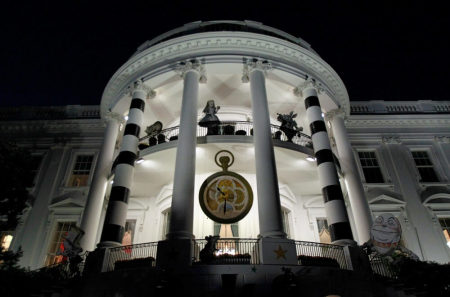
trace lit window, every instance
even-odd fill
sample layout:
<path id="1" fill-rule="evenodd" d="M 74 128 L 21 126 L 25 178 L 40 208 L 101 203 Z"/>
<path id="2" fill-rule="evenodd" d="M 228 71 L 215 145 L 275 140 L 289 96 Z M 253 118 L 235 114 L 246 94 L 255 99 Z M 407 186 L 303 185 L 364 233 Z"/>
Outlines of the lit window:
<path id="1" fill-rule="evenodd" d="M 93 159 L 93 155 L 78 155 L 75 162 L 70 178 L 68 184 L 68 186 L 73 187 L 78 187 L 87 186 L 92 165 Z"/>
<path id="2" fill-rule="evenodd" d="M 238 223 L 226 224 L 221 224 L 214 221 L 214 234 L 215 236 L 219 235 L 221 239 L 235 238 L 239 237 L 239 232 Z M 234 255 L 239 251 L 238 246 L 235 240 L 228 240 L 226 241 L 221 241 L 216 244 L 217 250 L 216 255 L 225 254 L 230 254 Z"/>
<path id="3" fill-rule="evenodd" d="M 169 208 L 162 213 L 163 217 L 163 223 L 162 234 L 162 238 L 163 240 L 166 239 L 166 236 L 169 232 L 170 222 L 171 212 L 170 208 Z"/>
<path id="4" fill-rule="evenodd" d="M 331 238 L 328 225 L 327 220 L 326 218 L 316 218 L 317 225 L 318 229 L 320 243 L 331 243 Z"/>
<path id="5" fill-rule="evenodd" d="M 433 165 L 426 151 L 411 151 L 416 166 L 419 172 L 420 178 L 420 182 L 438 182 L 439 180 L 433 167 Z"/>
<path id="6" fill-rule="evenodd" d="M 9 249 L 11 242 L 13 238 L 12 231 L 3 231 L 5 232 L 0 232 L 0 250 L 5 251 L 6 251 Z"/>
<path id="7" fill-rule="evenodd" d="M 287 238 L 291 238 L 290 233 L 290 226 L 289 221 L 290 211 L 284 208 L 282 208 L 282 215 L 283 231 L 287 234 Z"/>
<path id="8" fill-rule="evenodd" d="M 440 217 L 439 222 L 441 225 L 443 232 L 445 238 L 447 242 L 447 245 L 450 249 L 450 218 L 441 218 Z"/>
<path id="9" fill-rule="evenodd" d="M 55 230 L 53 234 L 45 263 L 46 266 L 57 264 L 67 260 L 67 257 L 62 255 L 65 249 L 64 244 L 64 239 L 69 235 L 69 231 L 74 227 L 76 227 L 76 222 L 58 222 Z"/>
<path id="10" fill-rule="evenodd" d="M 358 154 L 363 171 L 366 183 L 384 183 L 384 181 L 379 164 L 377 160 L 375 152 L 371 151 L 361 151 L 363 152 L 358 152 Z"/>
<path id="11" fill-rule="evenodd" d="M 136 224 L 136 220 L 127 220 L 125 224 L 125 230 L 122 241 L 122 245 L 131 245 L 133 244 L 135 228 Z"/>
<path id="12" fill-rule="evenodd" d="M 214 223 L 214 234 L 215 236 L 219 235 L 222 238 L 230 238 L 239 237 L 239 232 L 238 223 L 228 224 L 222 224 L 215 222 Z"/>

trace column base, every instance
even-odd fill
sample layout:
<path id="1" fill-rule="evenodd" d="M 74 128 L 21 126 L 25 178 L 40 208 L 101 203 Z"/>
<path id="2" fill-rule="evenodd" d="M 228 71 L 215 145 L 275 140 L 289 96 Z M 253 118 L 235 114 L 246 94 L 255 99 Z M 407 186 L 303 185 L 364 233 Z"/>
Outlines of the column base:
<path id="1" fill-rule="evenodd" d="M 97 249 L 102 248 L 111 248 L 123 246 L 119 243 L 114 241 L 104 241 L 97 244 Z"/>
<path id="2" fill-rule="evenodd" d="M 260 258 L 261 264 L 269 264 L 284 265 L 282 264 L 291 265 L 297 265 L 297 257 L 296 250 L 295 241 L 289 239 L 281 238 L 259 238 L 259 248 Z"/>
<path id="3" fill-rule="evenodd" d="M 160 241 L 158 242 L 157 253 L 157 259 L 156 266 L 162 268 L 174 268 L 182 266 L 191 266 L 192 262 L 194 248 L 193 247 L 193 241 L 190 239 L 167 239 L 169 240 Z"/>
<path id="4" fill-rule="evenodd" d="M 357 246 L 357 242 L 351 239 L 340 239 L 342 240 L 337 240 L 332 242 L 332 244 L 336 245 L 345 246 L 350 246 L 354 247 Z"/>

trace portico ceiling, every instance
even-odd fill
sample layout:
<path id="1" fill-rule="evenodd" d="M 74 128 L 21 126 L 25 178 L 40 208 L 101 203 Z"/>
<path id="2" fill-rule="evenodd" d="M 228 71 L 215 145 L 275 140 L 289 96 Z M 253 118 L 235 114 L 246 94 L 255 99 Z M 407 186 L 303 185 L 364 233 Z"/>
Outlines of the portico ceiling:
<path id="1" fill-rule="evenodd" d="M 317 169 L 315 162 L 306 161 L 307 154 L 279 147 L 275 147 L 275 156 L 279 183 L 287 185 L 295 196 L 320 194 L 320 188 L 318 180 Z M 131 191 L 133 197 L 156 197 L 163 186 L 172 183 L 174 174 L 176 153 L 176 148 L 171 148 L 144 156 L 145 161 L 136 165 L 135 175 Z M 228 169 L 250 178 L 255 176 L 255 164 L 253 143 L 210 143 L 208 144 L 198 144 L 196 152 L 196 189 L 202 183 L 204 178 L 210 174 L 223 170 L 214 163 L 214 157 L 217 152 L 224 149 L 231 151 L 234 154 L 235 160 L 234 164 Z M 256 184 L 251 184 L 255 192 L 256 190 Z"/>

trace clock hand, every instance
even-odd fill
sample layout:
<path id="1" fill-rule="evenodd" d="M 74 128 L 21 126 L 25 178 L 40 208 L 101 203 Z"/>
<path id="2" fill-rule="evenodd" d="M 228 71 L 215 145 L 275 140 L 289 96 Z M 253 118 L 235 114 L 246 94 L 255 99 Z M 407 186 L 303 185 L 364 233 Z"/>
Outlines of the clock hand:
<path id="1" fill-rule="evenodd" d="M 225 203 L 224 201 L 224 216 L 226 212 L 226 201 L 227 201 L 225 197 L 225 201 L 224 199 Z"/>
<path id="2" fill-rule="evenodd" d="M 218 186 L 217 189 L 221 194 L 225 196 L 226 195 Z"/>

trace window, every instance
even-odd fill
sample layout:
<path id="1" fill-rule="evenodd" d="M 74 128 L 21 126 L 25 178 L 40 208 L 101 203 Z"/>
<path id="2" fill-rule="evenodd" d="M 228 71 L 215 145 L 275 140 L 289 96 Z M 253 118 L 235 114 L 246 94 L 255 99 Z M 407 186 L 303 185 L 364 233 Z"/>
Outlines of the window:
<path id="1" fill-rule="evenodd" d="M 316 218 L 317 225 L 318 229 L 320 243 L 331 243 L 331 238 L 328 225 L 327 220 L 326 218 Z"/>
<path id="2" fill-rule="evenodd" d="M 382 176 L 381 170 L 374 151 L 361 151 L 363 152 L 358 152 L 358 154 L 363 171 L 366 183 L 384 183 L 383 174 Z"/>
<path id="3" fill-rule="evenodd" d="M 6 251 L 9 249 L 11 242 L 13 238 L 13 232 L 11 231 L 4 231 L 0 232 L 0 250 L 5 251 Z"/>
<path id="4" fill-rule="evenodd" d="M 92 165 L 93 159 L 93 155 L 78 155 L 75 162 L 70 178 L 68 184 L 68 186 L 73 187 L 78 187 L 87 186 Z"/>
<path id="5" fill-rule="evenodd" d="M 219 235 L 221 239 L 230 238 L 234 238 L 239 237 L 239 232 L 238 223 L 226 224 L 221 224 L 214 221 L 214 234 L 215 236 Z M 220 241 L 216 244 L 217 250 L 216 255 L 225 254 L 231 254 L 233 255 L 239 252 L 239 246 L 237 240 L 227 240 L 225 241 Z"/>
<path id="6" fill-rule="evenodd" d="M 439 180 L 433 167 L 433 165 L 426 151 L 411 151 L 416 166 L 419 172 L 420 178 L 420 182 L 438 182 Z"/>
<path id="7" fill-rule="evenodd" d="M 284 208 L 282 208 L 282 215 L 283 231 L 287 234 L 287 238 L 291 238 L 290 233 L 290 226 L 289 221 L 290 211 Z"/>
<path id="8" fill-rule="evenodd" d="M 126 220 L 125 226 L 125 230 L 122 241 L 122 245 L 131 245 L 133 244 L 135 229 L 136 224 L 136 220 Z"/>
<path id="9" fill-rule="evenodd" d="M 170 222 L 171 212 L 170 208 L 169 208 L 162 213 L 163 217 L 163 223 L 162 234 L 162 238 L 163 240 L 166 239 L 166 236 L 169 232 Z"/>
<path id="10" fill-rule="evenodd" d="M 228 224 L 222 224 L 215 222 L 214 223 L 214 234 L 215 236 L 219 235 L 222 238 L 230 238 L 239 237 L 239 232 L 238 223 Z"/>
<path id="11" fill-rule="evenodd" d="M 76 226 L 76 222 L 58 222 L 55 230 L 52 236 L 49 249 L 47 254 L 47 258 L 44 264 L 47 266 L 56 264 L 66 260 L 66 257 L 61 254 L 64 252 L 64 238 L 68 235 L 71 228 Z"/>
<path id="12" fill-rule="evenodd" d="M 439 218 L 439 222 L 441 225 L 443 232 L 445 238 L 447 242 L 447 245 L 450 249 L 450 218 Z"/>

